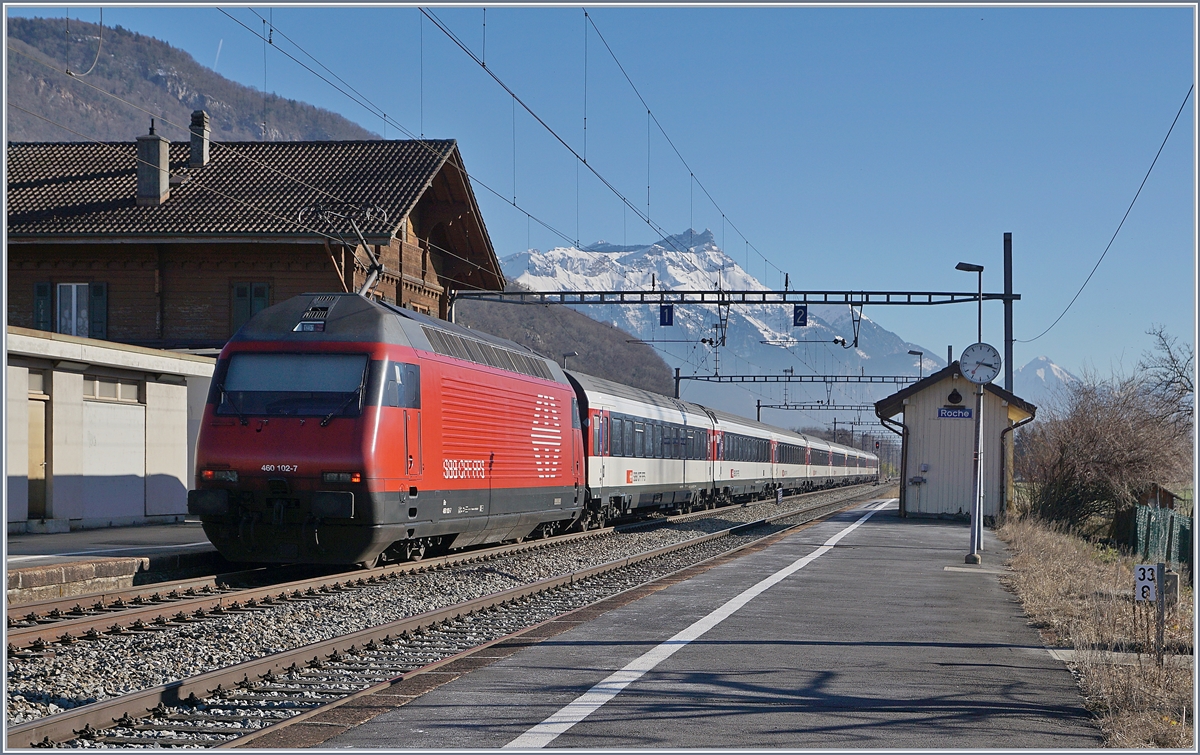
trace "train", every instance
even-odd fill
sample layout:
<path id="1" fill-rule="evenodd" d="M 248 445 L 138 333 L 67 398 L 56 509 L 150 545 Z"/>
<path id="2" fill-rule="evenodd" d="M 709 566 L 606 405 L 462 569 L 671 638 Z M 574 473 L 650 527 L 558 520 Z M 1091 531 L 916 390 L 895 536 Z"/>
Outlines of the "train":
<path id="1" fill-rule="evenodd" d="M 188 492 L 188 512 L 199 517 L 207 538 L 232 562 L 335 564 L 367 567 L 415 559 L 482 544 L 515 541 L 595 528 L 630 517 L 693 510 L 878 479 L 878 458 L 869 452 L 813 438 L 696 404 L 572 371 L 518 344 L 353 293 L 299 295 L 256 313 L 224 346 L 216 363 L 197 439 L 195 489 Z"/>

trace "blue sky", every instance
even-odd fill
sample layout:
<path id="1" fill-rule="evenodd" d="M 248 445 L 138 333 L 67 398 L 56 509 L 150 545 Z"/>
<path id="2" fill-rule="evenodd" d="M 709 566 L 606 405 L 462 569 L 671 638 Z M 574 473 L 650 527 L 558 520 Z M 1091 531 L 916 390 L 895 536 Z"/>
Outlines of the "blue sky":
<path id="1" fill-rule="evenodd" d="M 1106 247 L 1195 78 L 1195 19 L 1191 8 L 992 8 L 619 8 L 596 6 L 588 10 L 662 126 L 727 218 L 706 199 L 656 127 L 649 138 L 650 216 L 668 232 L 710 227 L 734 259 L 747 264 L 747 246 L 732 224 L 772 263 L 749 250 L 749 272 L 776 288 L 789 271 L 793 289 L 974 290 L 975 276 L 953 270 L 959 260 L 984 264 L 984 289 L 1000 290 L 1003 232 L 1014 235 L 1017 339 L 1032 339 L 1060 314 Z M 469 172 L 505 197 L 475 188 L 498 255 L 567 244 L 509 205 L 515 185 L 517 203 L 573 240 L 646 243 L 658 237 L 591 175 L 572 156 L 523 111 L 513 116 L 512 98 L 431 23 L 414 7 L 328 8 L 262 7 L 255 10 L 415 134 L 458 139 Z M 1193 93 L 1128 219 L 1103 263 L 1069 313 L 1040 341 L 1016 344 L 1016 366 L 1044 353 L 1068 369 L 1131 370 L 1150 341 L 1143 331 L 1158 322 L 1183 340 L 1194 341 L 1196 100 Z M 585 25 L 582 9 L 491 7 L 486 10 L 486 64 L 578 151 L 583 152 Z M 587 155 L 589 163 L 645 211 L 647 178 L 647 114 L 593 30 L 586 32 Z M 233 80 L 259 88 L 264 85 L 264 42 L 214 8 L 106 7 L 103 21 L 163 39 Z M 974 306 L 867 309 L 868 316 L 938 355 L 976 340 Z M 270 48 L 265 67 L 267 90 L 336 111 L 383 135 L 384 122 Z M 485 54 L 482 7 L 432 9 L 478 56 Z M 985 305 L 984 340 L 1002 347 L 1001 306 Z M 64 16 L 67 8 L 9 8 L 9 15 Z M 226 11 L 259 31 L 263 23 L 244 6 Z M 71 17 L 98 22 L 98 8 L 73 6 Z"/>

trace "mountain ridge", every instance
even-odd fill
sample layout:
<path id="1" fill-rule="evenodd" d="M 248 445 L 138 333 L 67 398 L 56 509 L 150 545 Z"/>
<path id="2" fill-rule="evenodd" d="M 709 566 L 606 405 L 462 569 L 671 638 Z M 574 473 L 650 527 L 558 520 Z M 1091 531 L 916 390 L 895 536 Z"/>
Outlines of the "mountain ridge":
<path id="1" fill-rule="evenodd" d="M 719 340 L 720 314 L 716 305 L 675 305 L 673 330 L 659 326 L 657 306 L 589 305 L 578 308 L 595 319 L 612 323 L 654 346 L 670 367 L 681 370 L 681 396 L 745 416 L 757 415 L 757 402 L 778 403 L 781 399 L 861 404 L 879 399 L 901 386 L 861 386 L 844 382 L 828 389 L 823 385 L 790 383 L 786 395 L 780 383 L 739 391 L 734 387 L 688 379 L 703 374 L 782 374 L 790 368 L 795 374 L 872 375 L 913 375 L 932 372 L 946 364 L 931 350 L 906 341 L 863 315 L 859 323 L 859 347 L 844 349 L 833 341 L 836 336 L 853 345 L 855 316 L 848 306 L 813 305 L 808 308 L 808 327 L 792 329 L 789 305 L 755 304 L 729 307 L 724 347 L 702 342 L 701 338 Z M 584 249 L 558 247 L 543 252 L 534 248 L 502 258 L 501 265 L 509 280 L 539 291 L 576 290 L 770 290 L 720 249 L 710 230 L 689 229 L 647 245 L 615 245 L 599 242 Z M 910 350 L 923 351 L 921 368 Z"/>
<path id="2" fill-rule="evenodd" d="M 152 37 L 123 29 L 72 20 L 70 36 L 62 33 L 61 19 L 8 17 L 7 101 L 43 117 L 10 108 L 7 125 L 9 141 L 130 141 L 148 131 L 150 117 L 156 117 L 159 133 L 178 141 L 187 141 L 191 111 L 201 109 L 208 111 L 214 141 L 272 140 L 276 141 L 376 139 L 380 136 L 334 112 L 267 93 L 232 81 L 196 61 L 190 54 Z M 86 79 L 64 73 L 74 62 L 86 67 L 94 57 L 96 62 Z M 265 103 L 267 127 L 262 128 Z"/>

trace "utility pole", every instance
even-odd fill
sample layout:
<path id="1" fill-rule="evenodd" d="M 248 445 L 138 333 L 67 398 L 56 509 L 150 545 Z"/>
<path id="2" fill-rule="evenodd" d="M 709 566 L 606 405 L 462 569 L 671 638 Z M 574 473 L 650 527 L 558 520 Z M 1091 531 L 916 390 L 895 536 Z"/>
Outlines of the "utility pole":
<path id="1" fill-rule="evenodd" d="M 1004 265 L 1004 369 L 1005 373 L 1004 380 L 1005 390 L 1012 392 L 1014 388 L 1013 383 L 1013 306 L 1012 291 L 1013 287 L 1012 272 L 1012 232 L 1005 232 L 1003 237 Z"/>

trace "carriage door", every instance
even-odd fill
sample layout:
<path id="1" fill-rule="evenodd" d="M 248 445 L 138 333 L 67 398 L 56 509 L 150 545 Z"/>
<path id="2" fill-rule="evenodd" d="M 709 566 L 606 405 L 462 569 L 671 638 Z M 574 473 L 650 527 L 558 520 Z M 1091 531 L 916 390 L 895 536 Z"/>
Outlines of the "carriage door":
<path id="1" fill-rule="evenodd" d="M 388 397 L 393 395 L 403 409 L 402 418 L 402 430 L 404 439 L 403 458 L 403 473 L 406 478 L 415 479 L 422 477 L 423 473 L 422 418 L 421 408 L 420 365 L 397 363 L 392 363 L 389 376 Z M 391 381 L 395 381 L 395 394 L 392 394 Z"/>
<path id="2" fill-rule="evenodd" d="M 574 502 L 578 503 L 581 497 L 583 482 L 584 447 L 578 398 L 572 397 L 572 430 L 571 435 L 572 457 L 572 477 L 574 485 Z"/>

